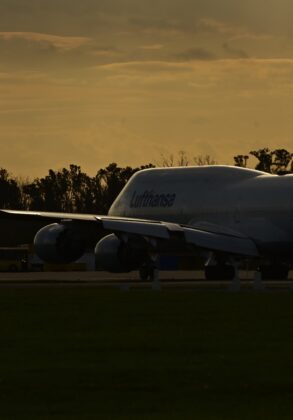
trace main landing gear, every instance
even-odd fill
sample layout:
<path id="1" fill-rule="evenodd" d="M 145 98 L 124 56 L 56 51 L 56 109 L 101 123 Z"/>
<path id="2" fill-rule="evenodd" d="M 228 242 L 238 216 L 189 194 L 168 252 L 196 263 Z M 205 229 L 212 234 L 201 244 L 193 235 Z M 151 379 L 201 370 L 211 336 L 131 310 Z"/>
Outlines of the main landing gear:
<path id="1" fill-rule="evenodd" d="M 206 280 L 223 280 L 221 281 L 229 280 L 233 280 L 238 274 L 238 269 L 237 271 L 238 266 L 235 260 L 226 259 L 225 255 L 219 254 L 215 255 L 214 253 L 210 253 L 207 257 L 206 263 L 204 268 Z"/>
<path id="2" fill-rule="evenodd" d="M 258 269 L 258 271 L 261 275 L 261 279 L 264 280 L 287 280 L 289 271 L 289 267 L 287 265 L 280 263 L 272 263 L 274 264 L 266 265 L 260 265 Z"/>
<path id="3" fill-rule="evenodd" d="M 206 280 L 233 280 L 235 276 L 236 272 L 235 267 L 231 265 L 225 264 L 218 264 L 216 265 L 209 265 L 205 267 L 205 276 Z"/>
<path id="4" fill-rule="evenodd" d="M 143 281 L 149 281 L 147 280 L 153 281 L 155 274 L 156 267 L 154 264 L 150 263 L 145 263 L 140 267 L 139 272 L 140 280 Z"/>
<path id="5" fill-rule="evenodd" d="M 161 290 L 161 285 L 159 276 L 158 261 L 158 255 L 154 253 L 155 254 L 151 254 L 150 258 L 142 264 L 139 270 L 140 280 L 145 281 L 150 280 L 152 284 L 152 289 L 155 290 Z"/>
<path id="6" fill-rule="evenodd" d="M 226 263 L 219 263 L 214 265 L 207 265 L 205 268 L 205 276 L 206 280 L 233 280 L 237 275 L 237 269 L 235 265 L 231 265 Z M 265 265 L 260 265 L 257 270 L 258 275 L 260 275 L 261 280 L 273 280 L 278 281 L 287 280 L 289 271 L 289 267 L 285 264 L 279 263 L 275 263 L 271 264 Z"/>

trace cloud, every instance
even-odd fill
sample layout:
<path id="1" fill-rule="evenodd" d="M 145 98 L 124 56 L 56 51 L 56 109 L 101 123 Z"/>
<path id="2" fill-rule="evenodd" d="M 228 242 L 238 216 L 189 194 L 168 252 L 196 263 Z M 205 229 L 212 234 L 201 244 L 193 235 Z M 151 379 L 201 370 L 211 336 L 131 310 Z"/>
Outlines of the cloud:
<path id="1" fill-rule="evenodd" d="M 160 50 L 164 48 L 164 45 L 162 44 L 154 44 L 150 45 L 146 45 L 139 47 L 144 50 L 149 50 L 151 51 L 156 50 Z"/>
<path id="2" fill-rule="evenodd" d="M 5 148 L 2 158 L 3 164 L 14 171 L 26 174 L 33 170 L 37 174 L 51 167 L 58 167 L 73 162 L 84 165 L 86 170 L 106 164 L 112 159 L 132 165 L 145 162 L 158 155 L 154 146 L 164 144 L 167 150 L 195 150 L 194 154 L 210 154 L 220 162 L 227 163 L 227 155 L 235 153 L 237 141 L 242 142 L 244 151 L 250 148 L 247 139 L 256 145 L 268 139 L 266 144 L 270 146 L 270 131 L 279 131 L 280 142 L 292 127 L 290 114 L 283 116 L 284 103 L 288 110 L 292 108 L 292 88 L 288 91 L 288 84 L 292 84 L 293 60 L 262 60 L 233 58 L 222 60 L 198 60 L 182 62 L 132 62 L 111 64 L 92 69 L 92 84 L 84 85 L 58 86 L 50 84 L 48 80 L 26 81 L 22 86 L 10 85 L 5 96 L 1 90 L 3 116 L 0 112 L 1 138 Z M 257 118 L 261 124 L 257 134 L 252 122 Z M 33 160 L 39 161 L 39 166 L 32 169 L 28 165 Z M 38 156 L 25 155 L 25 150 L 33 150 Z M 54 154 L 57 146 L 61 151 L 56 158 Z M 194 116 L 199 116 L 200 120 L 193 120 Z M 212 149 L 208 150 L 206 145 L 211 145 Z M 125 75 L 125 81 L 120 77 Z M 129 150 L 133 151 L 130 157 Z"/>
<path id="3" fill-rule="evenodd" d="M 201 18 L 198 25 L 199 29 L 203 31 L 215 33 L 222 34 L 234 35 L 235 33 L 239 34 L 239 32 L 243 33 L 244 32 L 243 28 L 238 27 L 240 26 L 232 25 L 230 24 L 222 21 L 210 18 Z"/>
<path id="4" fill-rule="evenodd" d="M 166 33 L 174 33 L 181 32 L 182 28 L 182 23 L 176 19 L 171 19 L 155 17 L 150 17 L 146 18 L 138 16 L 128 18 L 128 24 L 130 27 L 143 32 L 151 33 L 155 32 Z"/>
<path id="5" fill-rule="evenodd" d="M 80 48 L 81 46 L 90 44 L 92 42 L 91 38 L 85 37 L 60 36 L 48 34 L 39 33 L 31 32 L 0 32 L 0 38 L 6 41 L 10 41 L 15 39 L 19 39 L 34 43 L 37 43 L 46 46 L 52 46 L 57 49 L 64 51 L 68 51 L 76 48 Z"/>
<path id="6" fill-rule="evenodd" d="M 185 98 L 189 97 L 191 102 L 196 90 L 197 95 L 211 99 L 218 95 L 226 95 L 229 90 L 232 97 L 251 99 L 259 96 L 268 97 L 278 96 L 278 97 L 291 95 L 293 87 L 292 79 L 293 73 L 293 59 L 264 59 L 242 58 L 228 58 L 222 59 L 218 58 L 214 60 L 191 60 L 167 62 L 161 61 L 137 61 L 121 63 L 114 63 L 96 67 L 97 73 L 105 85 L 111 90 L 115 85 L 117 90 L 123 89 L 125 93 L 137 90 L 141 94 L 136 98 L 149 98 L 150 91 L 156 87 L 156 95 L 164 97 L 174 94 Z"/>
<path id="7" fill-rule="evenodd" d="M 208 50 L 203 48 L 191 48 L 175 55 L 175 59 L 176 58 L 181 61 L 203 60 L 213 60 L 217 58 L 215 54 L 214 54 Z"/>
<path id="8" fill-rule="evenodd" d="M 114 57 L 120 56 L 123 54 L 122 51 L 121 51 L 114 47 L 104 47 L 94 46 L 91 51 L 91 54 L 97 57 L 104 58 L 111 58 L 113 62 Z"/>
<path id="9" fill-rule="evenodd" d="M 133 72 L 144 72 L 148 73 L 161 72 L 165 72 L 190 71 L 190 67 L 184 63 L 161 61 L 130 61 L 126 62 L 119 62 L 107 64 L 96 67 L 97 70 L 112 71 L 118 72 L 125 71 L 130 73 Z"/>
<path id="10" fill-rule="evenodd" d="M 266 20 L 263 14 L 263 0 L 249 0 L 245 2 L 226 0 L 152 0 L 148 1 L 128 0 L 0 0 L 0 109 L 1 145 L 14 168 L 18 168 L 22 159 L 23 174 L 31 170 L 31 160 L 38 160 L 40 166 L 62 165 L 63 158 L 103 165 L 115 158 L 135 165 L 140 155 L 142 160 L 149 159 L 156 145 L 164 144 L 167 150 L 196 146 L 199 154 L 214 153 L 217 160 L 235 148 L 237 141 L 252 147 L 259 141 L 282 141 L 293 132 L 293 124 L 290 112 L 293 106 L 293 81 L 292 30 L 289 0 L 279 0 L 272 10 L 273 0 L 266 5 Z M 35 151 L 37 147 L 39 156 L 24 156 L 25 150 Z M 256 119 L 261 122 L 257 131 L 253 123 Z M 211 144 L 214 149 L 207 151 L 205 144 Z M 56 158 L 56 146 L 62 151 Z M 136 155 L 130 157 L 129 150 Z M 286 38 L 286 26 L 289 33 Z"/>
<path id="11" fill-rule="evenodd" d="M 209 18 L 201 18 L 198 23 L 198 31 L 201 32 L 213 33 L 227 37 L 230 39 L 239 39 L 262 40 L 266 41 L 272 38 L 269 34 L 265 33 L 256 32 L 243 25 L 233 24 L 223 21 L 215 19 Z"/>
<path id="12" fill-rule="evenodd" d="M 76 73 L 86 68 L 89 68 L 97 64 L 103 64 L 123 59 L 123 52 L 114 46 L 108 45 L 101 45 L 99 41 L 89 37 L 62 36 L 32 32 L 0 32 L 0 54 L 1 58 L 0 65 L 0 72 L 12 71 L 15 72 L 35 71 L 40 72 L 54 72 L 55 74 L 59 72 Z"/>
<path id="13" fill-rule="evenodd" d="M 249 57 L 247 53 L 243 50 L 232 47 L 226 42 L 222 44 L 224 51 L 228 53 L 228 55 L 235 58 L 239 58 L 246 59 Z"/>

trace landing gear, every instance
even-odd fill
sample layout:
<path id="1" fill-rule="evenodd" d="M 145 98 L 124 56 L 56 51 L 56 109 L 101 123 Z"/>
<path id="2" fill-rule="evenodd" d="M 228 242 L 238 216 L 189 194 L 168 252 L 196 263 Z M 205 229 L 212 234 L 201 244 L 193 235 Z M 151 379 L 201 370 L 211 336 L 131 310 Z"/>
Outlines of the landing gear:
<path id="1" fill-rule="evenodd" d="M 152 286 L 152 290 L 159 291 L 161 290 L 161 285 L 159 275 L 159 271 L 154 261 L 150 261 L 146 263 L 145 263 L 140 267 L 139 271 L 140 279 L 143 281 L 148 281 L 148 280 L 152 283 L 151 288 Z"/>
<path id="2" fill-rule="evenodd" d="M 154 271 L 153 267 L 150 267 L 149 264 L 144 264 L 140 267 L 139 272 L 140 280 L 142 281 L 146 281 L 152 278 L 153 276 L 153 271 Z"/>
<path id="3" fill-rule="evenodd" d="M 227 256 L 219 253 L 216 254 L 212 253 L 208 253 L 205 265 L 205 276 L 206 280 L 210 280 L 214 281 L 218 280 L 223 281 L 228 280 L 232 280 L 236 277 L 238 277 L 238 265 L 236 260 L 227 258 Z"/>
<path id="4" fill-rule="evenodd" d="M 205 276 L 206 280 L 232 280 L 235 276 L 235 267 L 231 265 L 223 264 L 217 264 L 219 265 L 214 265 L 206 266 L 205 269 Z"/>
<path id="5" fill-rule="evenodd" d="M 152 281 L 155 279 L 155 275 L 157 268 L 156 264 L 152 261 L 148 261 L 150 262 L 143 263 L 143 265 L 139 268 L 139 272 L 140 280 L 144 281 L 148 281 L 148 280 Z"/>
<path id="6" fill-rule="evenodd" d="M 13 264 L 9 265 L 8 271 L 11 272 L 18 272 L 18 268 L 17 265 Z"/>
<path id="7" fill-rule="evenodd" d="M 267 265 L 261 265 L 258 269 L 258 270 L 261 274 L 262 281 L 263 280 L 287 280 L 288 276 L 289 269 L 287 265 L 276 263 L 275 264 Z"/>

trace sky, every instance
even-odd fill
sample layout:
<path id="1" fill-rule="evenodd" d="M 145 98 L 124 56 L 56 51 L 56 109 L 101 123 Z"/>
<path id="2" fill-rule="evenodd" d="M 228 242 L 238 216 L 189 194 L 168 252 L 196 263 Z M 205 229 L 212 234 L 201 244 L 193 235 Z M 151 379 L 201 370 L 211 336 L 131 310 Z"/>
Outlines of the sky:
<path id="1" fill-rule="evenodd" d="M 190 156 L 209 155 L 220 164 L 233 164 L 233 156 L 265 147 L 293 150 L 293 0 L 151 0 L 0 0 L 0 165 L 16 176 L 33 177 L 45 175 L 49 168 L 59 169 L 72 163 L 80 165 L 88 173 L 94 175 L 98 169 L 112 162 L 133 166 L 159 161 L 161 155 L 177 154 L 182 149 Z"/>

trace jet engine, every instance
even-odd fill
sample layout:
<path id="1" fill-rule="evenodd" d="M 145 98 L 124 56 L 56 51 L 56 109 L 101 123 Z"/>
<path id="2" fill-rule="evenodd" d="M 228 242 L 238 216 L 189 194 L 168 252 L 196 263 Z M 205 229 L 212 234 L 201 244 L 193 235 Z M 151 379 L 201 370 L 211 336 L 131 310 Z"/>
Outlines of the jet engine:
<path id="1" fill-rule="evenodd" d="M 141 238 L 132 238 L 129 241 L 125 242 L 120 239 L 114 234 L 110 234 L 100 240 L 95 247 L 95 254 L 97 267 L 99 267 L 107 271 L 112 272 L 120 273 L 138 269 L 141 265 L 148 257 L 146 242 Z"/>
<path id="2" fill-rule="evenodd" d="M 49 263 L 69 263 L 74 261 L 81 257 L 85 251 L 85 247 L 76 230 L 73 229 L 62 224 L 54 223 L 44 227 L 38 231 L 34 239 L 34 246 L 36 254 L 43 260 Z"/>

